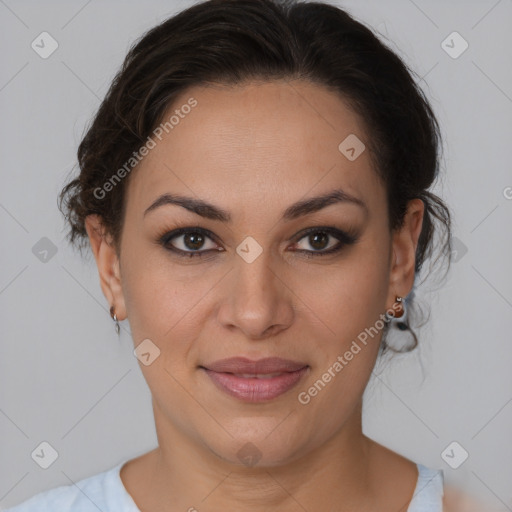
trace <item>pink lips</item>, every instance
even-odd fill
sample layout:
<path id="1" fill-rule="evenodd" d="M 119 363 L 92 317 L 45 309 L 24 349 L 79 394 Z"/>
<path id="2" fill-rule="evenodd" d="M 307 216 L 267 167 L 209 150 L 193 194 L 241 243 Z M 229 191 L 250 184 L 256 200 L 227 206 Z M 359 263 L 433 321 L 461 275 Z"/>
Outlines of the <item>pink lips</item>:
<path id="1" fill-rule="evenodd" d="M 220 360 L 202 367 L 218 388 L 228 394 L 246 402 L 260 402 L 273 399 L 294 387 L 308 370 L 308 364 L 279 358 L 266 358 L 255 361 L 242 357 L 236 357 Z"/>

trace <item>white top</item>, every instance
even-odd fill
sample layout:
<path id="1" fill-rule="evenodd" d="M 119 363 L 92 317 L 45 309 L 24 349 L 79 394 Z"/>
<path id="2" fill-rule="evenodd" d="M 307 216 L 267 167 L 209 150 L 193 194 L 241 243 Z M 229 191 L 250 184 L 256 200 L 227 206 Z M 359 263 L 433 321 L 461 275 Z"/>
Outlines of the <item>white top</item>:
<path id="1" fill-rule="evenodd" d="M 120 468 L 128 461 L 124 461 L 110 469 L 79 481 L 74 485 L 65 485 L 41 492 L 20 504 L 4 512 L 140 512 L 132 498 L 125 488 L 120 476 Z M 413 498 L 406 512 L 442 512 L 442 501 L 444 482 L 442 470 L 436 470 L 417 464 L 419 475 Z"/>

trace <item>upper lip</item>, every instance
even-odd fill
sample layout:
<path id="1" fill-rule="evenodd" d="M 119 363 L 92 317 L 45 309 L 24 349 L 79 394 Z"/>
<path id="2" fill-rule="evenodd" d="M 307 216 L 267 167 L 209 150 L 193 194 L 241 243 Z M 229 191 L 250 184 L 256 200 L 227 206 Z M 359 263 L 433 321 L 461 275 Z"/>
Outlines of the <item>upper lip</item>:
<path id="1" fill-rule="evenodd" d="M 243 357 L 232 357 L 219 360 L 202 366 L 207 369 L 217 372 L 240 374 L 268 374 L 282 372 L 291 372 L 296 371 L 308 366 L 306 363 L 275 357 L 264 358 L 257 360 L 253 360 Z"/>

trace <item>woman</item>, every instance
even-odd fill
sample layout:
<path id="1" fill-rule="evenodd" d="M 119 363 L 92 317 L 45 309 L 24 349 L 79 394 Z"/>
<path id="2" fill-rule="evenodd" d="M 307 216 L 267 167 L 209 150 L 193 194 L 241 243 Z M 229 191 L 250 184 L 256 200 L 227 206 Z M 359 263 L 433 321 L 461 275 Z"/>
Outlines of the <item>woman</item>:
<path id="1" fill-rule="evenodd" d="M 158 448 L 77 483 L 41 493 L 11 511 L 53 510 L 66 511 L 113 510 L 153 512 L 234 510 L 253 511 L 441 511 L 443 496 L 443 473 L 410 460 L 364 436 L 361 423 L 362 397 L 377 358 L 387 351 L 391 334 L 401 331 L 408 349 L 418 343 L 409 323 L 415 277 L 433 250 L 434 234 L 439 226 L 444 234 L 438 253 L 449 256 L 450 215 L 442 200 L 429 191 L 438 174 L 439 128 L 431 108 L 404 63 L 366 28 L 340 9 L 325 4 L 250 0 L 212 0 L 193 6 L 152 29 L 130 51 L 78 150 L 80 175 L 63 188 L 60 205 L 70 224 L 70 241 L 84 247 L 89 243 L 98 267 L 101 286 L 116 324 L 128 318 L 136 353 L 153 398 Z"/>

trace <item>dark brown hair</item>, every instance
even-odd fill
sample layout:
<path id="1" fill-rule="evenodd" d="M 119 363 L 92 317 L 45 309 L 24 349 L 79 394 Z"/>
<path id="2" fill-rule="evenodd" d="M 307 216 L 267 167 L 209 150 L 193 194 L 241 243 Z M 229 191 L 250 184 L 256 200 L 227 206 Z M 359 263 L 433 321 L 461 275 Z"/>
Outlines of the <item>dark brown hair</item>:
<path id="1" fill-rule="evenodd" d="M 81 249 L 88 245 L 84 220 L 88 214 L 100 214 L 106 232 L 111 235 L 118 251 L 124 217 L 125 195 L 129 174 L 100 199 L 95 192 L 144 144 L 176 97 L 192 86 L 211 83 L 240 84 L 249 80 L 301 79 L 320 84 L 334 91 L 358 113 L 367 128 L 367 143 L 376 171 L 386 186 L 390 229 L 399 228 L 402 224 L 408 200 L 419 197 L 426 204 L 423 225 L 417 248 L 415 268 L 417 273 L 436 245 L 444 256 L 450 255 L 450 213 L 443 201 L 429 190 L 438 176 L 441 141 L 439 126 L 425 95 L 413 78 L 414 72 L 368 28 L 341 9 L 324 3 L 289 0 L 208 0 L 188 8 L 148 31 L 130 50 L 78 149 L 79 175 L 64 187 L 59 198 L 59 206 L 70 226 L 69 241 Z M 436 244 L 434 238 L 436 222 L 445 234 Z"/>

